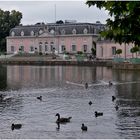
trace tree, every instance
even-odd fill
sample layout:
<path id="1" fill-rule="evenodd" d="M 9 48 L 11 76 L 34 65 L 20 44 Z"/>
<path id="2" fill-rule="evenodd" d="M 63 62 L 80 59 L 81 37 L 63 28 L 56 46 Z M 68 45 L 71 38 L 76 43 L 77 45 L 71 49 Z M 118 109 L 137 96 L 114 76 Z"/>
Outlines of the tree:
<path id="1" fill-rule="evenodd" d="M 55 24 L 61 24 L 65 23 L 61 20 L 59 20 L 55 22 L 57 23 Z"/>
<path id="2" fill-rule="evenodd" d="M 138 46 L 134 46 L 134 47 L 130 49 L 131 54 L 132 52 L 132 56 L 133 58 L 133 53 L 136 53 L 136 59 L 137 57 L 137 52 L 139 51 L 139 47 Z"/>
<path id="3" fill-rule="evenodd" d="M 136 45 L 140 45 L 140 34 L 139 36 L 140 30 L 140 13 L 139 15 L 140 9 L 140 2 L 138 1 L 107 1 L 109 2 L 103 1 L 88 1 L 85 3 L 89 6 L 96 5 L 96 7 L 100 9 L 104 8 L 109 12 L 110 18 L 107 19 L 106 30 L 100 34 L 103 36 L 107 39 L 115 40 L 115 42 L 119 42 L 120 44 L 124 42 L 125 43 L 133 43 Z"/>
<path id="4" fill-rule="evenodd" d="M 122 54 L 122 49 L 117 49 L 116 52 L 117 56 L 118 54 L 120 58 L 120 54 Z"/>
<path id="5" fill-rule="evenodd" d="M 15 26 L 19 25 L 22 17 L 22 13 L 18 11 L 12 10 L 11 12 L 7 11 L 4 11 L 0 9 L 0 51 L 6 51 L 6 37 L 8 36 L 11 29 L 12 28 L 16 27 Z"/>

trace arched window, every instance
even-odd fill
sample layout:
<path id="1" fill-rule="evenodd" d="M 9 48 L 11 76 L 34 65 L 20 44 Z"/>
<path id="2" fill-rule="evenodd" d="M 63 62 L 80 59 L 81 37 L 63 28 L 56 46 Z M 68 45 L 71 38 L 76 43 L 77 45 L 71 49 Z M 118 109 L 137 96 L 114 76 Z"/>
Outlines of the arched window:
<path id="1" fill-rule="evenodd" d="M 43 32 L 43 30 L 41 28 L 39 31 L 39 34 L 42 34 Z"/>
<path id="2" fill-rule="evenodd" d="M 24 31 L 21 31 L 21 36 L 24 36 Z"/>
<path id="3" fill-rule="evenodd" d="M 88 32 L 86 28 L 83 30 L 84 35 L 85 34 L 87 34 L 87 32 Z"/>
<path id="4" fill-rule="evenodd" d="M 53 29 L 49 32 L 52 34 L 56 33 L 55 32 Z"/>
<path id="5" fill-rule="evenodd" d="M 50 48 L 51 52 L 53 52 L 55 48 L 54 47 L 54 42 L 51 42 L 50 44 Z"/>
<path id="6" fill-rule="evenodd" d="M 34 36 L 34 31 L 31 31 L 30 34 L 32 36 Z"/>
<path id="7" fill-rule="evenodd" d="M 65 34 L 65 30 L 63 28 L 61 31 L 62 36 L 63 35 Z"/>
<path id="8" fill-rule="evenodd" d="M 72 32 L 74 34 L 76 34 L 76 29 L 73 29 Z"/>
<path id="9" fill-rule="evenodd" d="M 11 33 L 11 36 L 15 36 L 15 32 L 13 30 Z"/>

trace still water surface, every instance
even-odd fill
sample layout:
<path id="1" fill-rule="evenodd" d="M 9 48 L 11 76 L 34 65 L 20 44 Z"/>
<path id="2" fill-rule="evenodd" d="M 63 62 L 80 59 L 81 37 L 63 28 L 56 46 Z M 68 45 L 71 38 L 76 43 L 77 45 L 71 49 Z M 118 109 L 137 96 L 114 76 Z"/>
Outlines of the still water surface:
<path id="1" fill-rule="evenodd" d="M 140 71 L 117 71 L 103 67 L 84 67 L 62 66 L 0 66 L 0 93 L 4 98 L 0 102 L 0 138 L 24 139 L 26 138 L 30 139 L 34 138 L 49 139 L 49 138 L 56 139 L 71 139 L 86 139 L 90 138 L 94 139 L 99 138 L 106 139 L 125 138 L 140 138 Z M 72 116 L 71 122 L 64 125 L 60 125 L 59 131 L 55 122 L 57 118 L 55 114 L 59 112 L 61 116 L 66 117 Z M 22 123 L 22 129 L 11 131 L 11 123 Z M 88 132 L 81 132 L 81 124 L 83 123 L 88 126 Z M 94 111 L 99 111 L 104 113 L 103 116 L 95 118 Z M 110 79 L 115 84 L 112 86 L 108 86 L 107 83 Z M 85 90 L 84 86 L 85 82 L 89 82 L 89 88 Z M 114 103 L 111 99 L 112 95 L 116 95 L 117 99 Z M 43 97 L 42 101 L 37 100 L 36 96 L 41 96 Z M 119 111 L 115 110 L 115 105 L 119 105 Z M 90 101 L 94 102 L 91 106 L 87 103 Z"/>

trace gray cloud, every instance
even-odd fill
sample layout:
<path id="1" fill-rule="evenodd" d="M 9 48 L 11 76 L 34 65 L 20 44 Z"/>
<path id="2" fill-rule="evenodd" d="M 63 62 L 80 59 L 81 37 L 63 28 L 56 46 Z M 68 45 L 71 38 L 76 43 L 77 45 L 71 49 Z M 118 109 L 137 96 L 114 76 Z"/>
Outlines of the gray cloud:
<path id="1" fill-rule="evenodd" d="M 84 4 L 86 3 L 82 1 L 5 1 L 1 1 L 0 8 L 4 10 L 12 10 L 14 9 L 22 12 L 23 16 L 22 20 L 22 24 L 34 24 L 38 22 L 43 22 L 47 23 L 54 22 L 55 20 L 55 4 L 56 6 L 56 20 L 67 20 L 65 19 L 72 20 L 76 20 L 79 22 L 88 22 L 95 23 L 96 21 L 100 21 L 103 23 L 105 23 L 106 19 L 109 17 L 107 12 L 104 10 L 100 10 L 93 6 L 89 8 L 88 5 Z"/>

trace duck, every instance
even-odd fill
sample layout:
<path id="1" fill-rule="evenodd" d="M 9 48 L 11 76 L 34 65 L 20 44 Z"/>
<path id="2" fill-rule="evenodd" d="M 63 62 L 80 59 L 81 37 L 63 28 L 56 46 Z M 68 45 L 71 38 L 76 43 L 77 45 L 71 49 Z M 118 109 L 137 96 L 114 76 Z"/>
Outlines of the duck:
<path id="1" fill-rule="evenodd" d="M 87 90 L 88 86 L 88 83 L 85 83 L 85 87 Z"/>
<path id="2" fill-rule="evenodd" d="M 109 86 L 113 85 L 113 84 L 110 80 L 109 82 Z"/>
<path id="3" fill-rule="evenodd" d="M 99 112 L 95 111 L 95 117 L 102 116 L 103 116 L 103 112 Z"/>
<path id="4" fill-rule="evenodd" d="M 116 97 L 114 96 L 112 96 L 112 101 L 116 100 Z"/>
<path id="5" fill-rule="evenodd" d="M 89 101 L 89 105 L 92 105 L 92 101 Z"/>
<path id="6" fill-rule="evenodd" d="M 36 98 L 39 100 L 42 101 L 42 96 L 40 96 Z"/>
<path id="7" fill-rule="evenodd" d="M 20 129 L 22 126 L 22 124 L 14 124 L 14 122 L 11 126 L 12 131 L 13 130 L 16 129 Z"/>
<path id="8" fill-rule="evenodd" d="M 84 125 L 84 122 L 81 127 L 82 132 L 83 131 L 87 131 L 88 130 L 87 126 Z"/>
<path id="9" fill-rule="evenodd" d="M 56 123 L 66 123 L 71 121 L 69 120 L 73 117 L 64 118 L 61 118 L 59 113 L 58 112 L 55 116 L 59 117 L 58 118 L 56 121 Z"/>
<path id="10" fill-rule="evenodd" d="M 117 104 L 115 107 L 116 111 L 118 111 L 119 107 Z"/>

